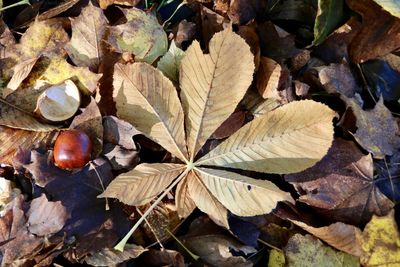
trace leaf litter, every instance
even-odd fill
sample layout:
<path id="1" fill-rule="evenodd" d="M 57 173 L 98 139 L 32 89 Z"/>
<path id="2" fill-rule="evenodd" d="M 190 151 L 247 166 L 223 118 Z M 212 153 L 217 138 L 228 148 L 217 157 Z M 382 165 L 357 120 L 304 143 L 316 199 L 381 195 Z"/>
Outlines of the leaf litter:
<path id="1" fill-rule="evenodd" d="M 1 197 L 0 226 L 1 234 L 0 251 L 2 266 L 45 266 L 68 262 L 99 266 L 106 266 L 126 263 L 146 266 L 173 265 L 258 266 L 268 260 L 268 266 L 302 266 L 306 265 L 347 266 L 396 265 L 398 256 L 399 145 L 398 134 L 399 95 L 396 89 L 400 79 L 398 50 L 399 6 L 395 1 L 307 0 L 262 1 L 136 1 L 95 0 L 86 2 L 44 3 L 35 12 L 24 6 L 16 7 L 16 12 L 5 10 L 0 29 L 0 155 Z M 54 165 L 52 147 L 59 132 L 69 128 L 88 133 L 93 144 L 91 161 L 80 169 L 63 170 Z M 79 88 L 79 109 L 70 117 L 57 122 L 47 120 L 36 108 L 43 92 L 66 81 Z"/>

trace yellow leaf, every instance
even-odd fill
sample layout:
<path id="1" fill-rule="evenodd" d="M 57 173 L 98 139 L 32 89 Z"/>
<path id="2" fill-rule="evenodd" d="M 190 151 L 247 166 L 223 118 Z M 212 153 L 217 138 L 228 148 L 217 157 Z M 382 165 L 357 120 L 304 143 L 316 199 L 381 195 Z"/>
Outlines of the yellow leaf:
<path id="1" fill-rule="evenodd" d="M 400 266 L 400 236 L 394 216 L 394 210 L 386 216 L 380 217 L 374 215 L 371 220 L 364 229 L 363 233 L 357 235 L 360 244 L 363 251 L 361 258 L 361 263 L 366 266 Z"/>
<path id="2" fill-rule="evenodd" d="M 184 58 L 181 62 L 180 78 L 181 94 L 182 103 L 185 115 L 188 149 L 192 160 L 200 149 L 215 130 L 228 118 L 244 95 L 251 83 L 254 69 L 253 55 L 245 41 L 228 27 L 227 29 L 214 35 L 209 44 L 210 54 L 203 54 L 199 43 L 195 40 L 187 50 Z"/>
<path id="3" fill-rule="evenodd" d="M 276 206 L 279 201 L 287 201 L 293 203 L 295 202 L 290 195 L 291 194 L 281 190 L 271 182 L 262 180 L 258 180 L 231 172 L 220 170 L 205 168 L 194 168 L 209 191 L 229 210 L 233 213 L 239 216 L 252 216 L 264 214 L 271 212 Z"/>
<path id="4" fill-rule="evenodd" d="M 116 102 L 117 112 L 118 116 L 134 125 L 140 131 L 150 138 L 154 140 L 174 155 L 183 161 L 186 161 L 187 155 L 185 140 L 183 111 L 175 88 L 170 80 L 164 76 L 160 71 L 145 63 L 137 63 L 128 65 L 116 64 L 114 74 L 114 98 Z"/>
<path id="5" fill-rule="evenodd" d="M 301 171 L 312 166 L 322 158 L 327 152 L 333 140 L 333 127 L 332 120 L 335 113 L 325 105 L 310 100 L 293 102 L 278 108 L 262 116 L 255 119 L 243 127 L 217 147 L 194 164 L 197 165 L 209 165 L 234 168 L 270 173 L 291 173 Z"/>
<path id="6" fill-rule="evenodd" d="M 186 178 L 188 181 L 188 187 L 189 193 L 191 197 L 199 209 L 204 212 L 207 213 L 214 222 L 229 229 L 229 226 L 227 218 L 228 214 L 226 208 L 210 193 L 207 188 L 203 183 L 201 178 L 197 174 L 193 172 L 189 172 Z"/>
<path id="7" fill-rule="evenodd" d="M 149 202 L 165 189 L 178 175 L 184 171 L 186 165 L 178 164 L 159 163 L 151 164 L 144 163 L 139 165 L 134 169 L 126 173 L 120 175 L 112 181 L 105 191 L 97 197 L 111 197 L 116 198 L 126 204 L 140 206 L 138 205 L 143 205 Z"/>

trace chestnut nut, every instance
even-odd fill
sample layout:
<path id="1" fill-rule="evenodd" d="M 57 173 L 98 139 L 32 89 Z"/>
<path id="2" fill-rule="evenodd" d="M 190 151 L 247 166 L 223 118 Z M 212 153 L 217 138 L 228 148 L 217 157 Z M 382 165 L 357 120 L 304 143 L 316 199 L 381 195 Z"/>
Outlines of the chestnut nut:
<path id="1" fill-rule="evenodd" d="M 92 146 L 92 142 L 87 134 L 78 130 L 70 129 L 61 132 L 57 138 L 55 142 L 54 149 L 54 161 L 56 166 L 63 169 L 73 169 L 80 168 L 84 166 L 89 162 L 91 158 Z"/>

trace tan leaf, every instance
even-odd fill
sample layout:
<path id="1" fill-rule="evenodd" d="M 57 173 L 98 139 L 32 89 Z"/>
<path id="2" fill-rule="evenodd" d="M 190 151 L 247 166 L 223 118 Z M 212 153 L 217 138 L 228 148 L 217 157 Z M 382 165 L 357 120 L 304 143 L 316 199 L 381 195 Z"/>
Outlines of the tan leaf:
<path id="1" fill-rule="evenodd" d="M 110 248 L 105 248 L 90 255 L 84 258 L 85 262 L 92 266 L 109 266 L 116 265 L 125 261 L 139 257 L 140 255 L 148 250 L 142 247 L 143 246 L 139 246 L 132 244 L 127 244 L 123 252 Z"/>
<path id="2" fill-rule="evenodd" d="M 118 116 L 134 125 L 140 131 L 150 138 L 156 141 L 167 150 L 183 161 L 185 161 L 187 157 L 184 128 L 184 117 L 182 108 L 175 88 L 170 80 L 164 76 L 160 71 L 145 63 L 137 63 L 128 65 L 116 64 L 114 74 L 114 96 L 116 103 Z"/>
<path id="3" fill-rule="evenodd" d="M 0 126 L 0 163 L 5 164 L 12 164 L 12 160 L 14 156 L 18 149 L 31 150 L 37 142 L 41 142 L 51 144 L 54 139 L 56 132 L 55 131 L 49 132 L 37 132 L 21 130 Z"/>
<path id="4" fill-rule="evenodd" d="M 185 52 L 176 46 L 175 42 L 173 40 L 167 53 L 161 57 L 157 64 L 157 68 L 161 70 L 170 80 L 176 83 L 178 82 L 179 78 L 179 69 L 181 62 L 182 58 L 185 56 Z"/>
<path id="5" fill-rule="evenodd" d="M 199 150 L 210 136 L 229 116 L 235 109 L 240 100 L 242 99 L 252 80 L 252 76 L 254 69 L 253 56 L 249 47 L 244 40 L 229 28 L 214 35 L 209 44 L 210 54 L 203 54 L 198 42 L 194 41 L 191 46 L 187 49 L 185 58 L 181 61 L 180 79 L 182 104 L 185 113 L 188 148 L 192 160 Z"/>
<path id="6" fill-rule="evenodd" d="M 179 217 L 184 218 L 188 217 L 193 211 L 196 207 L 196 205 L 192 199 L 191 198 L 188 189 L 188 181 L 187 179 L 183 179 L 177 186 L 176 192 L 175 195 L 177 210 Z"/>
<path id="7" fill-rule="evenodd" d="M 203 183 L 214 196 L 229 210 L 233 213 L 240 216 L 252 216 L 259 215 L 271 212 L 276 206 L 279 201 L 288 201 L 294 203 L 294 201 L 288 192 L 284 192 L 271 182 L 270 181 L 258 180 L 231 172 L 220 170 L 205 168 L 196 168 L 197 173 L 201 178 Z"/>
<path id="8" fill-rule="evenodd" d="M 71 41 L 67 44 L 65 48 L 75 65 L 83 67 L 88 67 L 93 71 L 97 71 L 98 68 L 103 57 L 102 40 L 105 33 L 108 22 L 101 8 L 96 7 L 90 4 L 84 8 L 79 16 L 71 22 L 72 26 L 72 34 Z"/>
<path id="9" fill-rule="evenodd" d="M 98 2 L 100 6 L 102 9 L 106 9 L 109 6 L 115 4 L 129 6 L 136 6 L 142 0 L 98 0 Z"/>
<path id="10" fill-rule="evenodd" d="M 280 84 L 280 79 L 282 71 L 281 65 L 274 60 L 266 57 L 261 57 L 259 69 L 257 73 L 256 80 L 257 80 L 256 85 L 258 90 L 260 94 L 263 98 L 269 98 L 273 96 L 275 92 L 278 88 Z"/>
<path id="11" fill-rule="evenodd" d="M 17 90 L 7 96 L 6 100 L 0 99 L 0 125 L 6 126 L 19 129 L 43 132 L 51 131 L 58 128 L 57 126 L 46 124 L 38 121 L 33 112 L 34 112 L 36 105 L 37 100 L 39 96 L 47 87 L 46 84 L 36 89 L 32 88 Z"/>
<path id="12" fill-rule="evenodd" d="M 227 209 L 209 192 L 207 188 L 203 183 L 198 175 L 192 171 L 187 174 L 189 175 L 185 178 L 188 180 L 188 188 L 190 196 L 200 210 L 208 214 L 212 220 L 218 224 L 223 226 L 229 229 L 229 226 L 227 218 L 228 214 L 227 213 Z"/>
<path id="13" fill-rule="evenodd" d="M 294 220 L 289 220 L 293 223 L 337 249 L 358 257 L 361 256 L 361 247 L 357 241 L 355 237 L 361 233 L 360 229 L 352 225 L 345 224 L 341 222 L 339 222 L 323 227 L 313 227 L 304 223 L 300 221 Z"/>
<path id="14" fill-rule="evenodd" d="M 258 118 L 247 124 L 208 154 L 195 163 L 197 165 L 210 165 L 244 169 L 248 170 L 271 173 L 287 173 L 298 172 L 312 166 L 322 158 L 327 152 L 333 140 L 333 129 L 332 120 L 335 113 L 323 104 L 308 100 L 293 102 L 278 108 Z"/>
<path id="15" fill-rule="evenodd" d="M 10 81 L 8 82 L 7 86 L 3 91 L 3 98 L 4 98 L 17 89 L 25 78 L 27 78 L 31 71 L 33 67 L 36 63 L 39 57 L 35 57 L 21 62 L 14 66 L 13 72 L 14 72 L 12 77 Z"/>
<path id="16" fill-rule="evenodd" d="M 185 165 L 179 164 L 158 163 L 150 164 L 146 163 L 139 165 L 134 169 L 126 173 L 120 175 L 112 181 L 105 191 L 97 197 L 111 197 L 119 199 L 122 202 L 129 205 L 137 205 L 135 206 L 143 205 L 149 202 L 154 198 L 162 191 L 185 169 Z"/>

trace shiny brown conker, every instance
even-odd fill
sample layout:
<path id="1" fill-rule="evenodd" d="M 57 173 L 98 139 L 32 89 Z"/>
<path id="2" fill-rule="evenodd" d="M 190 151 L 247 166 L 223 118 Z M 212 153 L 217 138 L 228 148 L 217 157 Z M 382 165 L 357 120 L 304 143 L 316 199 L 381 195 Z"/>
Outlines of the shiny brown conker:
<path id="1" fill-rule="evenodd" d="M 57 138 L 55 142 L 54 149 L 54 161 L 57 166 L 63 169 L 73 169 L 80 168 L 84 166 L 90 161 L 91 157 L 92 147 L 92 143 L 89 137 L 85 132 L 72 129 L 61 132 Z"/>

